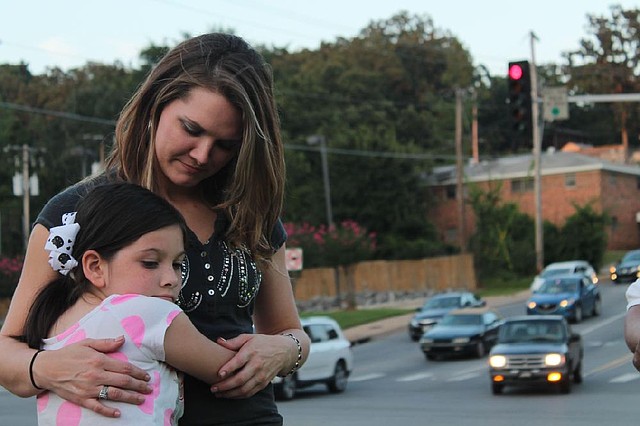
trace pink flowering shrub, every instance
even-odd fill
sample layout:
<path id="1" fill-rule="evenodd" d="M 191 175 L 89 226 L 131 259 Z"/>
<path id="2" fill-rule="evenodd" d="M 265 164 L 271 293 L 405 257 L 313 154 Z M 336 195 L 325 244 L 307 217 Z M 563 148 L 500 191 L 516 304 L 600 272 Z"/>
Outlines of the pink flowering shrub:
<path id="1" fill-rule="evenodd" d="M 376 236 L 374 232 L 369 232 L 353 220 L 346 220 L 330 227 L 324 225 L 314 226 L 307 223 L 300 224 L 286 223 L 284 225 L 288 235 L 287 247 L 301 247 L 303 250 L 304 268 L 328 266 L 332 267 L 349 265 L 372 257 L 376 249 Z"/>
<path id="2" fill-rule="evenodd" d="M 23 262 L 22 256 L 12 257 L 0 257 L 0 297 L 11 297 L 17 285 L 20 274 L 22 270 Z"/>

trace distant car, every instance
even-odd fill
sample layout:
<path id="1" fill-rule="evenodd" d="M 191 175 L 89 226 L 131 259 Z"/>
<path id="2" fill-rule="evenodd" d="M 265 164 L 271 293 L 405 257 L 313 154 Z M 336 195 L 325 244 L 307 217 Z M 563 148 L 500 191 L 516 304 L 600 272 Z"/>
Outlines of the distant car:
<path id="1" fill-rule="evenodd" d="M 353 356 L 350 342 L 345 337 L 338 323 L 330 317 L 324 316 L 314 316 L 301 319 L 303 329 L 309 336 L 311 341 L 310 352 L 306 361 L 300 369 L 292 375 L 284 377 L 277 377 L 273 379 L 275 397 L 280 400 L 289 400 L 294 397 L 298 389 L 321 383 L 325 384 L 330 392 L 335 393 L 343 392 L 347 386 L 348 378 L 353 368 Z"/>
<path id="2" fill-rule="evenodd" d="M 453 310 L 447 314 L 432 328 L 422 335 L 419 341 L 421 348 L 427 359 L 431 360 L 444 355 L 456 355 L 460 354 L 473 355 L 479 358 L 483 357 L 495 343 L 497 339 L 497 333 L 502 317 L 495 311 L 484 307 L 482 308 L 469 308 Z"/>
<path id="3" fill-rule="evenodd" d="M 544 268 L 539 275 L 534 278 L 530 287 L 531 291 L 536 291 L 546 279 L 561 275 L 565 275 L 577 273 L 583 274 L 591 280 L 595 285 L 598 281 L 597 273 L 594 268 L 587 261 L 581 260 L 574 260 L 572 261 L 567 261 L 551 263 Z"/>
<path id="4" fill-rule="evenodd" d="M 479 307 L 483 306 L 487 303 L 472 293 L 464 290 L 459 292 L 449 292 L 437 294 L 427 299 L 423 306 L 417 309 L 417 312 L 410 321 L 407 329 L 412 340 L 418 341 L 423 334 L 437 323 L 439 319 L 452 310 L 467 307 Z"/>
<path id="5" fill-rule="evenodd" d="M 639 278 L 640 278 L 640 250 L 633 250 L 626 252 L 622 259 L 615 265 L 610 268 L 610 275 L 611 281 L 615 284 L 632 282 Z"/>
<path id="6" fill-rule="evenodd" d="M 581 336 L 573 332 L 565 318 L 557 315 L 535 317 L 520 316 L 507 318 L 499 328 L 497 344 L 491 349 L 489 357 L 489 369 L 491 380 L 491 389 L 494 394 L 501 394 L 505 386 L 527 385 L 532 386 L 555 386 L 563 393 L 570 393 L 573 382 L 582 383 L 583 346 Z"/>
<path id="7" fill-rule="evenodd" d="M 598 316 L 601 312 L 601 296 L 599 287 L 582 274 L 572 274 L 546 279 L 540 288 L 533 293 L 526 303 L 526 311 L 528 315 L 561 315 L 575 322 L 581 322 L 585 315 Z"/>

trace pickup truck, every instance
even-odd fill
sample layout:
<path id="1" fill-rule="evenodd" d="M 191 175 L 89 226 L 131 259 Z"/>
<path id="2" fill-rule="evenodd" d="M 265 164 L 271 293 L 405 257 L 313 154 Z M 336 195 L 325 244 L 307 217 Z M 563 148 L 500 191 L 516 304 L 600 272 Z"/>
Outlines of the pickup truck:
<path id="1" fill-rule="evenodd" d="M 519 316 L 507 318 L 499 328 L 497 344 L 490 350 L 489 364 L 492 394 L 500 394 L 506 386 L 547 386 L 555 387 L 563 393 L 569 393 L 573 382 L 582 383 L 583 344 L 580 334 L 573 333 L 567 320 L 562 315 L 546 315 L 544 316 Z"/>

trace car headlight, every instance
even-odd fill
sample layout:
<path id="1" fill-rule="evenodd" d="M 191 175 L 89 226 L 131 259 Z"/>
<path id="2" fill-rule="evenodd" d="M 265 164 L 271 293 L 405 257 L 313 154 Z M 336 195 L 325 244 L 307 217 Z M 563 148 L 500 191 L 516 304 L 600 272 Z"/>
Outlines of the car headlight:
<path id="1" fill-rule="evenodd" d="M 507 363 L 507 359 L 505 356 L 501 355 L 494 355 L 489 358 L 489 363 L 491 367 L 496 368 L 503 368 L 505 367 Z"/>
<path id="2" fill-rule="evenodd" d="M 433 339 L 428 338 L 424 338 L 424 337 L 420 339 L 420 343 L 428 344 L 432 344 L 433 343 Z"/>
<path id="3" fill-rule="evenodd" d="M 471 340 L 470 339 L 469 337 L 460 337 L 452 339 L 452 343 L 456 344 L 457 343 L 467 343 Z"/>
<path id="4" fill-rule="evenodd" d="M 535 301 L 530 301 L 527 303 L 527 307 L 530 309 L 534 309 L 537 305 Z"/>
<path id="5" fill-rule="evenodd" d="M 575 299 L 571 298 L 569 299 L 563 299 L 559 304 L 559 306 L 564 308 L 565 307 L 573 305 L 575 303 Z"/>
<path id="6" fill-rule="evenodd" d="M 561 354 L 557 353 L 552 353 L 545 355 L 544 361 L 546 366 L 558 366 L 564 364 L 565 360 L 565 356 Z"/>

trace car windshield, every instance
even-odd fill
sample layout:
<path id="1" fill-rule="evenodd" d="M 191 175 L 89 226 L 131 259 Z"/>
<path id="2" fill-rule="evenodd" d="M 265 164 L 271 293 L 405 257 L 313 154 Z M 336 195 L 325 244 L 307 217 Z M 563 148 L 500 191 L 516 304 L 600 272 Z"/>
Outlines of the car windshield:
<path id="1" fill-rule="evenodd" d="M 577 280 L 557 279 L 549 279 L 551 280 L 546 280 L 538 290 L 537 293 L 548 294 L 573 293 L 577 291 L 578 282 Z"/>
<path id="2" fill-rule="evenodd" d="M 440 322 L 441 325 L 478 325 L 482 324 L 482 319 L 481 315 L 468 315 L 448 315 L 444 316 Z"/>
<path id="3" fill-rule="evenodd" d="M 547 278 L 555 276 L 568 274 L 572 272 L 570 268 L 552 268 L 550 269 L 544 270 L 541 274 L 542 279 L 543 278 Z"/>
<path id="4" fill-rule="evenodd" d="M 632 252 L 634 253 L 629 253 L 623 257 L 622 261 L 624 262 L 629 261 L 635 261 L 640 260 L 640 252 Z"/>
<path id="5" fill-rule="evenodd" d="M 504 343 L 546 342 L 561 343 L 564 339 L 564 328 L 559 321 L 527 321 L 517 322 L 519 321 L 508 322 L 502 325 L 499 332 L 499 342 Z"/>
<path id="6" fill-rule="evenodd" d="M 460 306 L 460 297 L 456 296 L 451 297 L 440 297 L 431 299 L 426 302 L 423 307 L 423 310 L 429 309 L 451 308 Z"/>

